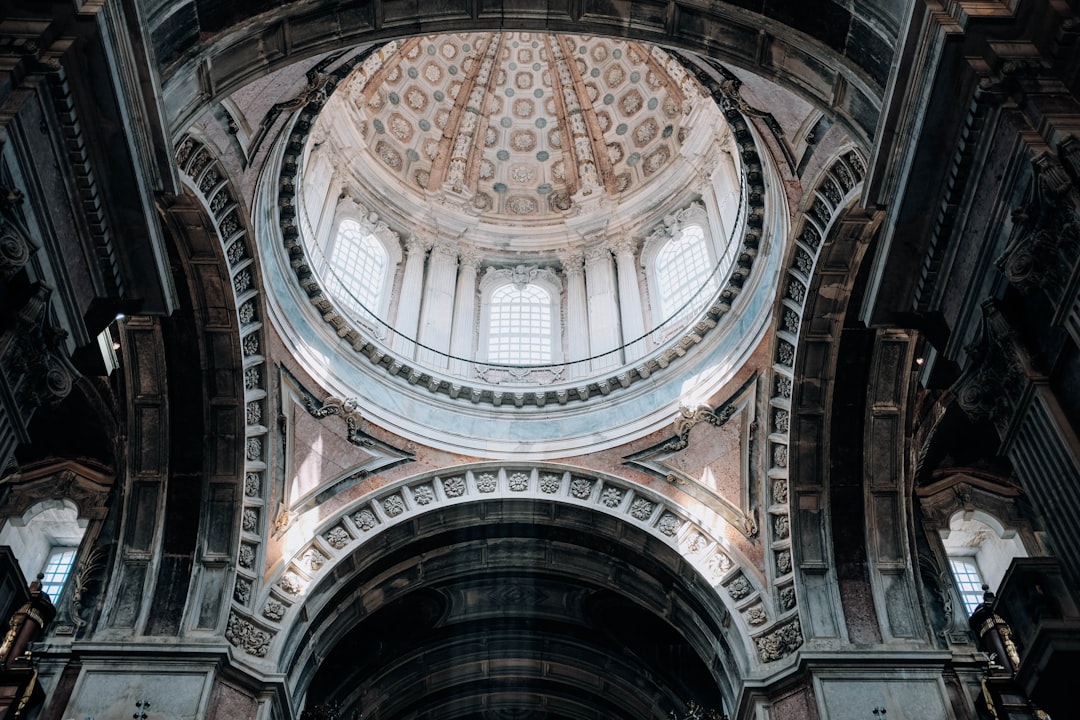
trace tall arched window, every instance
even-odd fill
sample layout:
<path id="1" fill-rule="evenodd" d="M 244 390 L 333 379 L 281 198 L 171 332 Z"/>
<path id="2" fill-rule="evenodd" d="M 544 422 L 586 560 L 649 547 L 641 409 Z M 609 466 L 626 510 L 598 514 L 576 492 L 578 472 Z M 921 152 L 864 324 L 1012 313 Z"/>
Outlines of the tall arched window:
<path id="1" fill-rule="evenodd" d="M 498 286 L 490 294 L 486 353 L 488 362 L 512 365 L 545 364 L 553 361 L 553 333 L 552 300 L 550 293 L 538 284 L 511 284 Z"/>
<path id="2" fill-rule="evenodd" d="M 711 297 L 719 288 L 713 272 L 713 262 L 702 225 L 686 225 L 660 249 L 655 258 L 655 275 L 661 319 L 676 317 L 683 318 L 697 309 L 699 303 L 689 303 L 696 297 Z"/>
<path id="3" fill-rule="evenodd" d="M 328 285 L 331 292 L 351 310 L 363 317 L 373 318 L 379 313 L 387 275 L 388 255 L 384 246 L 372 233 L 365 231 L 355 219 L 347 218 L 339 223 L 337 235 L 331 251 Z"/>

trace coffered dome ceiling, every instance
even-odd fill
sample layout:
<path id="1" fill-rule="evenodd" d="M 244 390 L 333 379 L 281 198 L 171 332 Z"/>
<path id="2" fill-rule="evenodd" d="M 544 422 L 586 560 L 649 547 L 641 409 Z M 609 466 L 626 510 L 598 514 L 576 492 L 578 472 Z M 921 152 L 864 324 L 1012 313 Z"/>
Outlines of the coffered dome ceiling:
<path id="1" fill-rule="evenodd" d="M 701 148 L 715 144 L 718 131 L 726 127 L 721 113 L 677 60 L 655 47 L 607 38 L 522 33 L 476 33 L 414 38 L 385 46 L 352 74 L 331 100 L 348 106 L 321 116 L 333 118 L 335 145 L 367 157 L 361 182 L 383 197 L 391 198 L 412 218 L 420 217 L 433 201 L 441 210 L 503 226 L 556 224 L 604 208 L 605 212 L 661 183 L 667 195 L 696 178 Z M 677 162 L 689 156 L 691 164 Z"/>

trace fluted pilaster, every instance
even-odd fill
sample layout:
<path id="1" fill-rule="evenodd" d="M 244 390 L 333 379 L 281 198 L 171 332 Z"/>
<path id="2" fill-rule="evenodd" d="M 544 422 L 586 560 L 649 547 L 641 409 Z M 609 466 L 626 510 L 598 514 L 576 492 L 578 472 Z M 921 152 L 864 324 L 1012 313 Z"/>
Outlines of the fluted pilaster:
<path id="1" fill-rule="evenodd" d="M 471 358 L 474 354 L 475 317 L 476 309 L 478 268 L 481 261 L 481 255 L 476 250 L 466 250 L 461 253 L 459 260 L 457 287 L 454 300 L 454 313 L 451 338 L 451 355 L 460 358 Z M 467 376 L 469 361 L 462 359 L 452 361 L 456 374 Z"/>
<path id="2" fill-rule="evenodd" d="M 408 357 L 413 356 L 420 315 L 424 276 L 424 264 L 427 251 L 431 246 L 430 242 L 414 235 L 405 240 L 406 256 L 405 265 L 398 300 L 395 327 L 397 334 L 394 341 L 394 350 Z"/>
<path id="3" fill-rule="evenodd" d="M 644 319 L 640 284 L 637 273 L 635 254 L 635 243 L 631 237 L 622 237 L 613 244 L 617 269 L 618 291 L 618 302 L 622 323 L 622 340 L 629 343 L 625 349 L 625 361 L 629 362 L 645 354 L 647 346 L 644 340 L 637 340 L 644 335 Z"/>
<path id="4" fill-rule="evenodd" d="M 585 248 L 585 269 L 591 350 L 594 357 L 593 370 L 599 370 L 621 363 L 620 353 L 616 352 L 622 341 L 619 324 L 618 294 L 613 260 L 611 251 L 607 244 L 601 243 Z"/>

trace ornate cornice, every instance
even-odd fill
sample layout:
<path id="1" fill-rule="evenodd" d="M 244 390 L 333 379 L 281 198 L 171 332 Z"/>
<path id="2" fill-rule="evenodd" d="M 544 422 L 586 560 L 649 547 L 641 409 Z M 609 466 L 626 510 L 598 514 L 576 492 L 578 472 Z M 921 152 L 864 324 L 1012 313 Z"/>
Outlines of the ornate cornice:
<path id="1" fill-rule="evenodd" d="M 44 463 L 23 468 L 16 474 L 6 477 L 0 485 L 6 492 L 0 505 L 0 517 L 21 517 L 30 509 L 43 502 L 65 499 L 74 504 L 81 519 L 104 519 L 106 512 L 106 502 L 114 479 L 108 470 L 90 467 L 78 462 L 68 461 Z"/>

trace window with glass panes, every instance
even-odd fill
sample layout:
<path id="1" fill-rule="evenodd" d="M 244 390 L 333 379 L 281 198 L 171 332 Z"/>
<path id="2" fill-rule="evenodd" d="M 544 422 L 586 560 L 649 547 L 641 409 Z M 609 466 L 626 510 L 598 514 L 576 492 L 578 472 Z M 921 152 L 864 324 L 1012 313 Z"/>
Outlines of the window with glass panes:
<path id="1" fill-rule="evenodd" d="M 983 581 L 977 564 L 973 557 L 952 557 L 950 561 L 952 572 L 964 603 L 967 614 L 971 614 L 978 605 L 983 602 Z"/>
<path id="2" fill-rule="evenodd" d="M 489 325 L 487 349 L 487 360 L 492 363 L 511 364 L 544 364 L 552 361 L 552 311 L 550 294 L 540 286 L 529 284 L 521 286 L 509 284 L 497 288 L 491 293 L 489 307 Z"/>
<path id="3" fill-rule="evenodd" d="M 346 219 L 341 222 L 330 260 L 331 267 L 327 284 L 337 297 L 341 299 L 352 311 L 372 318 L 378 311 L 386 275 L 387 253 L 384 247 L 371 233 L 365 232 L 357 221 Z"/>
<path id="4" fill-rule="evenodd" d="M 710 296 L 716 292 L 717 284 L 712 272 L 712 266 L 703 227 L 696 225 L 691 225 L 682 229 L 677 237 L 671 239 L 657 254 L 655 272 L 662 315 L 666 319 L 677 315 L 681 317 L 694 311 L 696 304 L 683 308 L 705 285 L 704 294 Z"/>
<path id="5" fill-rule="evenodd" d="M 77 549 L 66 547 L 57 547 L 52 550 L 43 570 L 42 589 L 53 602 L 57 601 L 65 583 L 73 567 Z"/>

